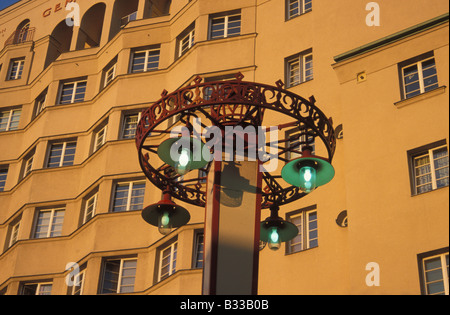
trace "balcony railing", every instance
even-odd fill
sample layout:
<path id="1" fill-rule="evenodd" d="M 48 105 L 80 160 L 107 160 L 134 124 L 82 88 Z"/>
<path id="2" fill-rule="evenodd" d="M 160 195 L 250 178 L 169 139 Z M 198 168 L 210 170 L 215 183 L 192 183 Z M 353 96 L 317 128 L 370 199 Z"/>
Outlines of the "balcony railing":
<path id="1" fill-rule="evenodd" d="M 134 21 L 137 19 L 137 11 L 126 16 L 121 19 L 121 28 L 125 27 L 129 22 Z"/>
<path id="2" fill-rule="evenodd" d="M 6 41 L 4 47 L 14 44 L 19 44 L 27 42 L 33 41 L 35 32 L 35 28 L 26 28 L 24 29 L 18 30 L 13 33 Z"/>

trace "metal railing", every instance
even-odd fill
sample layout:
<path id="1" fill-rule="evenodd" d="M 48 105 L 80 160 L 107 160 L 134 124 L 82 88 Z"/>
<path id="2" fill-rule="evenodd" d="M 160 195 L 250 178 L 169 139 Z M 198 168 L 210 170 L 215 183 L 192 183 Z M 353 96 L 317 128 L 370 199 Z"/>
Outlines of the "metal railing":
<path id="1" fill-rule="evenodd" d="M 35 32 L 35 28 L 23 28 L 25 29 L 18 30 L 13 33 L 5 42 L 4 47 L 14 44 L 19 44 L 27 42 L 33 41 Z"/>

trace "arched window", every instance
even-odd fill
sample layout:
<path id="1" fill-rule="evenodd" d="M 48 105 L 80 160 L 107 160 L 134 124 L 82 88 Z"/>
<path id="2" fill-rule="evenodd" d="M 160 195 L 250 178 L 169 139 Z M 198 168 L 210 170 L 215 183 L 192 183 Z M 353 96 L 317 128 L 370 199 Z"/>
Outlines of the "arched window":
<path id="1" fill-rule="evenodd" d="M 30 20 L 27 19 L 20 23 L 16 31 L 16 36 L 17 40 L 16 43 L 22 43 L 27 41 L 27 39 L 30 27 Z"/>

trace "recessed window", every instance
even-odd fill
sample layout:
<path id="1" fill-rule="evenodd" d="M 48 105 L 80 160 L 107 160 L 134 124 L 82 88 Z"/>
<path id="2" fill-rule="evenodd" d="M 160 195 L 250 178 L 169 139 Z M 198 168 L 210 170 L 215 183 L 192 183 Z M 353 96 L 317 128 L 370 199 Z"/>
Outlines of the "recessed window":
<path id="1" fill-rule="evenodd" d="M 28 153 L 24 159 L 23 165 L 23 169 L 22 178 L 24 178 L 30 174 L 33 168 L 33 164 L 35 151 L 34 148 L 29 154 Z"/>
<path id="2" fill-rule="evenodd" d="M 57 208 L 53 209 L 43 209 L 38 211 L 36 222 L 34 230 L 34 238 L 38 239 L 41 238 L 59 237 L 62 233 L 62 229 L 64 218 L 65 212 L 65 208 Z"/>
<path id="3" fill-rule="evenodd" d="M 130 72 L 135 73 L 151 71 L 158 70 L 159 66 L 160 54 L 160 49 L 137 50 L 133 52 L 132 55 L 131 67 Z"/>
<path id="4" fill-rule="evenodd" d="M 158 282 L 165 279 L 171 275 L 176 272 L 177 250 L 177 240 L 169 245 L 163 248 L 159 251 L 158 278 Z"/>
<path id="5" fill-rule="evenodd" d="M 47 167 L 50 168 L 54 168 L 68 166 L 72 166 L 74 163 L 77 141 L 65 141 L 63 142 L 59 142 L 51 144 L 48 160 Z"/>
<path id="6" fill-rule="evenodd" d="M 299 231 L 298 235 L 293 239 L 291 241 L 287 242 L 286 251 L 289 254 L 299 252 L 308 249 L 318 247 L 318 218 L 317 213 L 316 206 L 312 206 L 301 210 L 293 212 L 287 215 L 287 220 L 292 223 L 296 225 Z"/>
<path id="7" fill-rule="evenodd" d="M 418 255 L 418 259 L 420 272 L 421 287 L 423 295 L 449 295 L 449 253 L 448 247 L 442 249 Z"/>
<path id="8" fill-rule="evenodd" d="M 82 222 L 83 224 L 87 222 L 94 217 L 95 213 L 96 213 L 97 203 L 98 193 L 96 193 L 86 199 L 84 205 L 83 219 Z"/>
<path id="9" fill-rule="evenodd" d="M 439 87 L 437 74 L 436 63 L 434 57 L 430 57 L 413 63 L 408 65 L 401 68 L 401 72 L 403 87 L 403 98 L 405 99 L 410 98 L 423 93 L 430 91 Z"/>
<path id="10" fill-rule="evenodd" d="M 313 148 L 311 154 L 315 154 L 315 143 L 314 136 L 310 134 L 309 135 L 305 128 L 301 128 L 297 127 L 288 130 L 284 133 L 287 141 L 285 146 L 286 150 L 290 149 L 290 151 L 286 151 L 286 160 L 292 160 L 301 157 L 301 153 L 304 146 L 309 146 Z"/>
<path id="11" fill-rule="evenodd" d="M 20 222 L 20 218 L 19 220 L 15 220 L 15 222 L 10 225 L 10 232 L 8 248 L 14 245 L 19 239 L 19 234 Z"/>
<path id="12" fill-rule="evenodd" d="M 136 272 L 137 262 L 136 258 L 126 258 L 121 259 L 111 259 L 105 260 L 103 268 L 103 272 L 101 293 L 104 294 L 125 293 L 129 293 L 134 292 L 134 287 Z"/>
<path id="13" fill-rule="evenodd" d="M 0 132 L 16 130 L 18 129 L 20 119 L 22 110 L 19 108 L 15 108 L 17 109 L 1 110 L 0 113 Z"/>
<path id="14" fill-rule="evenodd" d="M 60 104 L 70 104 L 79 102 L 83 102 L 85 100 L 85 96 L 87 84 L 87 80 L 81 80 L 79 81 L 73 81 L 64 83 L 61 85 L 59 101 Z"/>
<path id="15" fill-rule="evenodd" d="M 291 19 L 298 16 L 308 12 L 312 10 L 312 0 L 287 0 L 286 4 L 287 12 L 287 19 Z"/>
<path id="16" fill-rule="evenodd" d="M 8 172 L 8 166 L 0 166 L 0 192 L 3 192 L 6 185 L 6 183 Z"/>
<path id="17" fill-rule="evenodd" d="M 124 115 L 122 133 L 121 138 L 124 139 L 131 139 L 135 138 L 136 131 L 138 123 L 141 117 L 141 113 L 136 113 L 132 114 Z"/>
<path id="18" fill-rule="evenodd" d="M 313 79 L 313 58 L 312 49 L 307 51 L 293 56 L 286 59 L 286 80 L 288 88 Z"/>
<path id="19" fill-rule="evenodd" d="M 181 57 L 184 54 L 194 45 L 195 41 L 195 24 L 193 24 L 187 28 L 177 39 L 178 50 L 177 57 Z"/>
<path id="20" fill-rule="evenodd" d="M 46 107 L 47 95 L 48 90 L 47 89 L 41 93 L 36 99 L 35 104 L 35 117 L 39 115 L 45 108 Z"/>
<path id="21" fill-rule="evenodd" d="M 203 231 L 199 231 L 195 233 L 194 247 L 193 264 L 193 268 L 203 268 L 204 258 L 204 233 Z"/>
<path id="22" fill-rule="evenodd" d="M 225 14 L 217 16 L 212 16 L 210 19 L 210 27 L 209 38 L 212 39 L 226 38 L 228 37 L 240 35 L 241 31 L 241 16 L 240 12 L 235 14 Z"/>
<path id="23" fill-rule="evenodd" d="M 25 62 L 25 58 L 17 58 L 19 59 L 15 59 L 11 60 L 10 68 L 9 71 L 8 76 L 8 80 L 18 80 L 22 78 L 22 75 Z"/>
<path id="24" fill-rule="evenodd" d="M 413 195 L 420 194 L 444 187 L 449 186 L 449 164 L 448 149 L 444 140 L 433 144 L 409 151 L 408 155 L 410 167 L 412 184 Z"/>
<path id="25" fill-rule="evenodd" d="M 145 181 L 134 181 L 130 182 L 120 182 L 115 185 L 114 198 L 113 203 L 112 212 L 119 212 L 139 210 L 143 209 L 144 196 L 145 192 Z"/>
<path id="26" fill-rule="evenodd" d="M 109 63 L 108 66 L 106 66 L 103 72 L 104 79 L 103 84 L 103 88 L 107 86 L 114 80 L 116 76 L 117 62 L 117 56 L 114 60 Z"/>
<path id="27" fill-rule="evenodd" d="M 107 131 L 108 127 L 107 122 L 106 120 L 100 127 L 99 126 L 95 132 L 94 130 L 94 145 L 93 152 L 95 152 L 101 148 L 106 142 L 107 138 Z"/>
<path id="28" fill-rule="evenodd" d="M 44 283 L 28 283 L 22 284 L 21 293 L 20 295 L 51 295 L 52 287 L 52 283 L 50 282 L 46 282 Z"/>
<path id="29" fill-rule="evenodd" d="M 73 278 L 73 285 L 68 288 L 68 294 L 71 295 L 83 295 L 84 283 L 86 271 L 85 266 L 83 266 L 78 274 L 74 275 Z"/>

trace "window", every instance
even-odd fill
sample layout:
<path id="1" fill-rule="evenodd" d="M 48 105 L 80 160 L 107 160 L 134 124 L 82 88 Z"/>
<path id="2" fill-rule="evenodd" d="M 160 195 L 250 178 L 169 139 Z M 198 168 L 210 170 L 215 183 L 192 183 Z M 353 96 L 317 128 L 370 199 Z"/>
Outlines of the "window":
<path id="1" fill-rule="evenodd" d="M 139 210 L 143 209 L 144 196 L 145 192 L 145 181 L 135 181 L 133 182 L 125 182 L 116 184 L 114 196 L 114 199 L 112 212 L 119 212 L 128 211 Z"/>
<path id="2" fill-rule="evenodd" d="M 204 235 L 203 231 L 199 232 L 201 231 L 195 233 L 194 249 L 193 262 L 193 268 L 203 268 L 204 254 Z"/>
<path id="3" fill-rule="evenodd" d="M 222 15 L 215 17 L 211 17 L 210 22 L 210 30 L 209 35 L 210 39 L 226 38 L 228 37 L 240 35 L 241 31 L 241 14 L 239 13 L 237 14 Z"/>
<path id="4" fill-rule="evenodd" d="M 304 82 L 309 81 L 313 79 L 313 59 L 312 50 L 308 50 L 307 52 L 301 53 L 294 56 L 286 59 L 286 78 L 287 86 L 290 87 L 297 85 Z"/>
<path id="5" fill-rule="evenodd" d="M 50 151 L 47 166 L 49 168 L 54 168 L 59 167 L 70 166 L 74 164 L 74 160 L 76 149 L 76 141 L 65 141 L 67 142 L 52 143 Z"/>
<path id="6" fill-rule="evenodd" d="M 10 226 L 10 234 L 8 247 L 10 247 L 12 246 L 18 241 L 20 224 L 20 220 L 19 220 L 15 222 Z"/>
<path id="7" fill-rule="evenodd" d="M 35 151 L 33 150 L 32 152 L 25 157 L 23 167 L 23 174 L 22 178 L 24 178 L 30 174 L 33 168 L 33 164 L 34 156 Z"/>
<path id="8" fill-rule="evenodd" d="M 98 195 L 96 192 L 94 195 L 90 197 L 85 201 L 84 210 L 83 220 L 82 222 L 83 224 L 87 222 L 94 217 L 96 211 L 97 203 L 97 199 Z"/>
<path id="9" fill-rule="evenodd" d="M 0 111 L 0 132 L 16 130 L 18 129 L 20 119 L 21 115 L 21 109 L 17 109 L 4 110 Z"/>
<path id="10" fill-rule="evenodd" d="M 74 275 L 73 280 L 73 285 L 69 287 L 68 295 L 82 295 L 83 293 L 85 276 L 86 270 L 82 267 L 83 271 L 82 269 L 78 274 Z"/>
<path id="11" fill-rule="evenodd" d="M 287 243 L 286 250 L 288 254 L 294 253 L 308 249 L 318 247 L 318 220 L 316 206 L 312 206 L 299 211 L 288 214 L 287 219 L 290 222 L 296 225 L 300 233 L 293 239 Z"/>
<path id="12" fill-rule="evenodd" d="M 177 243 L 176 241 L 168 246 L 160 250 L 159 255 L 158 281 L 158 282 L 163 280 L 173 274 L 176 270 L 177 248 Z"/>
<path id="13" fill-rule="evenodd" d="M 38 213 L 34 231 L 34 238 L 38 239 L 43 238 L 56 237 L 61 236 L 65 212 L 65 208 L 58 208 L 54 209 L 50 209 L 40 210 Z"/>
<path id="14" fill-rule="evenodd" d="M 62 104 L 68 104 L 80 102 L 83 102 L 85 98 L 86 89 L 87 85 L 87 81 L 85 80 L 81 80 L 79 81 L 75 81 L 63 83 L 62 84 L 60 92 L 59 103 Z"/>
<path id="15" fill-rule="evenodd" d="M 291 19 L 295 17 L 303 14 L 308 12 L 312 10 L 312 0 L 287 0 L 287 19 Z"/>
<path id="16" fill-rule="evenodd" d="M 177 39 L 178 51 L 177 57 L 181 57 L 184 54 L 194 45 L 195 39 L 195 24 L 192 24 L 188 29 L 183 32 Z"/>
<path id="17" fill-rule="evenodd" d="M 136 275 L 137 259 L 133 258 L 128 258 L 126 259 L 109 259 L 104 262 L 102 286 L 101 292 L 102 294 L 117 293 L 130 293 L 134 291 L 135 275 Z"/>
<path id="18" fill-rule="evenodd" d="M 104 73 L 104 78 L 103 87 L 105 87 L 107 86 L 115 79 L 116 75 L 117 62 L 117 58 L 116 58 L 105 68 Z"/>
<path id="19" fill-rule="evenodd" d="M 449 247 L 435 251 L 418 255 L 421 283 L 422 289 L 422 293 L 426 295 L 449 295 L 449 255 L 448 248 Z"/>
<path id="20" fill-rule="evenodd" d="M 307 145 L 311 146 L 313 150 L 312 150 L 311 154 L 315 154 L 315 146 L 314 137 L 306 132 L 304 127 L 301 132 L 300 127 L 298 127 L 285 131 L 285 137 L 287 141 L 285 148 L 291 148 L 295 151 L 286 151 L 286 160 L 292 160 L 298 158 L 301 156 L 300 152 L 302 151 L 303 147 Z"/>
<path id="21" fill-rule="evenodd" d="M 23 71 L 25 60 L 25 58 L 21 58 L 12 60 L 11 61 L 10 67 L 8 75 L 8 80 L 17 80 L 21 79 Z"/>
<path id="22" fill-rule="evenodd" d="M 0 166 L 0 192 L 3 192 L 6 185 L 6 181 L 8 172 L 8 167 L 6 166 Z"/>
<path id="23" fill-rule="evenodd" d="M 145 72 L 149 71 L 158 70 L 159 66 L 160 52 L 160 48 L 156 49 L 152 49 L 133 52 L 132 57 L 131 68 L 130 72 L 133 73 Z"/>
<path id="24" fill-rule="evenodd" d="M 429 91 L 439 87 L 435 60 L 434 57 L 430 57 L 417 61 L 411 63 L 401 68 L 401 72 L 403 88 L 403 98 L 405 99 L 410 98 L 415 96 Z M 429 53 L 423 56 L 428 56 L 431 54 Z"/>
<path id="25" fill-rule="evenodd" d="M 103 125 L 96 133 L 95 131 L 94 148 L 93 152 L 95 152 L 99 149 L 106 143 L 107 127 L 108 127 L 107 125 Z"/>
<path id="26" fill-rule="evenodd" d="M 122 139 L 133 139 L 135 136 L 138 123 L 141 117 L 141 113 L 138 113 L 134 114 L 124 115 L 122 134 Z"/>
<path id="27" fill-rule="evenodd" d="M 46 105 L 47 93 L 47 88 L 45 91 L 40 94 L 37 98 L 35 102 L 35 117 L 37 116 L 45 109 Z"/>
<path id="28" fill-rule="evenodd" d="M 51 295 L 52 285 L 52 283 L 28 283 L 22 285 L 21 295 Z"/>
<path id="29" fill-rule="evenodd" d="M 420 194 L 443 187 L 449 186 L 449 163 L 448 150 L 444 140 L 430 145 L 409 151 L 408 154 L 410 161 L 410 166 L 412 186 L 412 191 L 413 195 Z"/>

